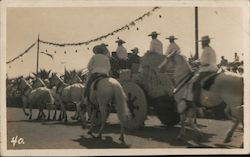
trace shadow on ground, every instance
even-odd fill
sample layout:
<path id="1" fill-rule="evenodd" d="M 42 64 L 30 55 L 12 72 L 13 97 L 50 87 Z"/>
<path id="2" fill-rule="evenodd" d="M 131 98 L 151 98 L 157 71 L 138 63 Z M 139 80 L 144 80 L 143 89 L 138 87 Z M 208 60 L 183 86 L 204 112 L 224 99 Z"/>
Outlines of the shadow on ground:
<path id="1" fill-rule="evenodd" d="M 85 147 L 88 148 L 98 148 L 96 149 L 101 148 L 99 149 L 104 148 L 128 148 L 131 146 L 124 144 L 115 142 L 112 137 L 107 136 L 103 136 L 103 137 L 104 138 L 100 139 L 89 137 L 79 136 L 81 137 L 77 139 L 73 139 L 72 141 L 79 142 L 80 145 Z"/>
<path id="2" fill-rule="evenodd" d="M 186 128 L 186 135 L 185 140 L 179 140 L 176 138 L 180 130 L 179 126 L 169 128 L 163 127 L 157 127 L 148 126 L 135 130 L 130 130 L 126 129 L 126 135 L 135 136 L 146 139 L 149 139 L 155 141 L 167 143 L 172 146 L 181 147 L 179 146 L 190 148 L 212 148 L 211 146 L 204 144 L 211 142 L 210 139 L 211 137 L 215 136 L 215 134 L 203 133 L 203 135 L 202 139 L 198 141 L 195 132 L 191 129 Z M 117 145 L 117 143 L 113 141 L 111 143 L 112 138 L 107 136 L 106 135 L 106 140 L 102 141 L 99 140 L 101 139 L 91 138 L 87 138 L 83 136 L 82 135 L 80 139 L 74 140 L 75 141 L 86 147 L 97 148 L 120 148 L 121 145 Z M 118 124 L 110 124 L 105 127 L 103 131 L 103 135 L 112 133 L 119 134 L 120 132 L 120 125 Z M 100 127 L 95 127 L 93 131 L 93 133 L 97 133 L 99 128 Z M 223 146 L 221 146 L 221 148 L 226 148 Z"/>

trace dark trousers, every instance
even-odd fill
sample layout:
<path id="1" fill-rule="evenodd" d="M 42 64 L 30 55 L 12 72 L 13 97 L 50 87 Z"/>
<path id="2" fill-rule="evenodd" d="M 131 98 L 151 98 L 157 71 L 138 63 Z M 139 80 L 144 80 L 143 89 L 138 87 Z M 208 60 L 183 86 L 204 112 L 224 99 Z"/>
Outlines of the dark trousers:
<path id="1" fill-rule="evenodd" d="M 107 75 L 106 74 L 98 73 L 93 73 L 92 75 L 91 73 L 86 83 L 85 88 L 84 97 L 85 97 L 89 98 L 90 94 L 90 88 L 93 82 L 100 77 L 106 76 L 107 78 Z"/>

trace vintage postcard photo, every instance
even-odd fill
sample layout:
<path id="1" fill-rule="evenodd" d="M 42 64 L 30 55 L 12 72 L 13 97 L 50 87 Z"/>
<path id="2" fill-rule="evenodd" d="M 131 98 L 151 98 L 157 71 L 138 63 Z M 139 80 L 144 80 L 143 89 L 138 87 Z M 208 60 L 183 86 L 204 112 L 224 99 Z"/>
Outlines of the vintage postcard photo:
<path id="1" fill-rule="evenodd" d="M 1 7 L 1 156 L 22 155 L 28 156 L 41 155 L 64 155 L 68 156 L 117 155 L 200 154 L 249 154 L 249 1 L 178 1 L 89 1 L 85 0 L 73 1 L 35 1 L 1 0 Z"/>

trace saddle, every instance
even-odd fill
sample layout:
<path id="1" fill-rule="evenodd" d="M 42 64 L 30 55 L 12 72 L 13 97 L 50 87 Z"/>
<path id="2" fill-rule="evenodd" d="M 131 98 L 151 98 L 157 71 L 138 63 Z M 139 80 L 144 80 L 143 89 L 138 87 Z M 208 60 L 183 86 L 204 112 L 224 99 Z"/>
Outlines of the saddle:
<path id="1" fill-rule="evenodd" d="M 95 91 L 97 90 L 97 86 L 100 80 L 105 79 L 103 78 L 107 78 L 109 77 L 105 74 L 102 74 L 96 73 L 92 75 L 92 79 L 91 77 L 88 83 L 87 83 L 85 92 L 84 96 L 86 96 L 89 101 L 90 99 L 90 90 L 93 85 L 93 90 Z"/>
<path id="2" fill-rule="evenodd" d="M 208 90 L 210 90 L 211 86 L 214 84 L 215 80 L 219 74 L 220 75 L 223 71 L 224 72 L 223 70 L 219 70 L 216 72 L 211 71 L 205 72 L 201 72 L 198 77 L 198 78 L 194 84 L 192 89 L 194 94 L 194 101 L 199 107 L 200 103 L 199 103 L 200 101 L 200 95 L 201 89 Z"/>

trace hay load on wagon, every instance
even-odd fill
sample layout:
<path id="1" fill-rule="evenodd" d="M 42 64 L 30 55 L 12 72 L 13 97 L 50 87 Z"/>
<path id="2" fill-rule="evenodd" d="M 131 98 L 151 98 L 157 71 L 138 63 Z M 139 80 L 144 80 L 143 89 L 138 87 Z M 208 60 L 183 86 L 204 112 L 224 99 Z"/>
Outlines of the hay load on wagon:
<path id="1" fill-rule="evenodd" d="M 128 97 L 128 105 L 133 107 L 130 107 L 130 111 L 135 115 L 132 120 L 130 125 L 129 121 L 126 126 L 129 128 L 137 128 L 143 125 L 144 120 L 146 119 L 147 111 L 148 107 L 150 106 L 154 108 L 158 117 L 164 125 L 171 126 L 177 124 L 179 121 L 179 116 L 176 111 L 175 106 L 175 102 L 172 96 L 173 95 L 174 83 L 173 77 L 172 77 L 174 69 L 166 71 L 167 70 L 162 69 L 162 71 L 158 73 L 155 70 L 158 65 L 162 63 L 166 56 L 153 53 L 146 53 L 142 58 L 141 56 L 140 65 L 134 66 L 139 68 L 136 70 L 124 69 L 120 71 L 119 81 L 121 82 Z M 126 88 L 128 83 L 130 88 Z"/>

